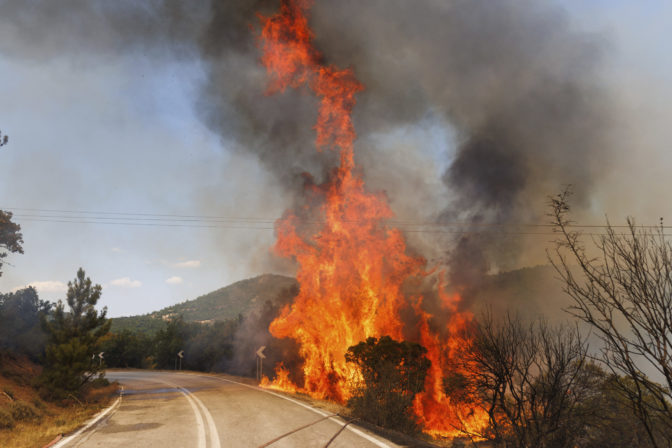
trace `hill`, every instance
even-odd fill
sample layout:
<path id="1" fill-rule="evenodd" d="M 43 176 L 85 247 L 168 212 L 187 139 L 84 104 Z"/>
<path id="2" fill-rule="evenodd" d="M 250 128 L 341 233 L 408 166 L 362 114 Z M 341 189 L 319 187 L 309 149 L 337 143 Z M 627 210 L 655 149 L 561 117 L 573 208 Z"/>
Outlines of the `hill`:
<path id="1" fill-rule="evenodd" d="M 183 302 L 146 315 L 116 318 L 112 319 L 112 332 L 119 332 L 126 329 L 136 332 L 154 333 L 165 326 L 166 321 L 181 314 L 185 321 L 205 323 L 233 319 L 258 309 L 268 301 L 278 304 L 280 298 L 286 298 L 288 294 L 294 294 L 299 285 L 294 278 L 272 274 L 264 274 L 259 276 L 237 282 L 194 299 Z M 545 265 L 525 268 L 496 274 L 484 277 L 481 283 L 473 288 L 466 298 L 468 303 L 478 309 L 483 305 L 489 304 L 498 312 L 509 310 L 517 310 L 530 317 L 543 314 L 552 321 L 565 321 L 568 316 L 563 310 L 572 303 L 562 289 L 562 285 L 556 278 L 555 272 L 552 267 Z"/>
<path id="2" fill-rule="evenodd" d="M 253 278 L 240 281 L 201 296 L 195 299 L 183 302 L 146 315 L 116 318 L 112 319 L 112 332 L 119 332 L 125 329 L 150 333 L 154 333 L 164 326 L 166 321 L 181 315 L 185 321 L 206 323 L 234 319 L 260 308 L 268 301 L 275 303 L 279 298 L 288 294 L 296 294 L 298 286 L 295 278 L 272 274 L 264 274 Z"/>

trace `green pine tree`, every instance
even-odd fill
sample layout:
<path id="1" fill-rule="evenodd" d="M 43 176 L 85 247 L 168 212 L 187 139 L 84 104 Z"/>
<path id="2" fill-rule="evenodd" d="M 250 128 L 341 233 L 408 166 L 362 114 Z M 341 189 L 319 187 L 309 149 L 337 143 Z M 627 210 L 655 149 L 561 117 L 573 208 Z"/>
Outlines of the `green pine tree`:
<path id="1" fill-rule="evenodd" d="M 93 354 L 97 353 L 100 340 L 109 331 L 111 322 L 106 318 L 106 308 L 99 312 L 94 308 L 101 295 L 102 289 L 100 285 L 93 285 L 90 278 L 86 277 L 84 270 L 80 268 L 74 281 L 68 283 L 67 302 L 69 308 L 66 312 L 64 303 L 60 299 L 53 313 L 47 318 L 43 318 L 43 327 L 48 336 L 48 342 L 45 355 L 45 365 L 40 382 L 47 396 L 58 399 L 77 392 L 95 376 L 103 377 L 103 366 L 98 359 L 93 359 Z"/>

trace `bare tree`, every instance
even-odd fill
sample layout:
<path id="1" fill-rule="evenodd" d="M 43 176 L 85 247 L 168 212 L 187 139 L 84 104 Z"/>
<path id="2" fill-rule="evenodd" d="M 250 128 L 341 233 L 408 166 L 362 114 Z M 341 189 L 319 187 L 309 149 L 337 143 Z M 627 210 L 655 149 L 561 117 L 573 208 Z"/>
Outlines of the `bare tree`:
<path id="1" fill-rule="evenodd" d="M 495 320 L 489 311 L 480 317 L 471 337 L 472 345 L 462 356 L 455 367 L 459 380 L 451 376 L 445 391 L 454 399 L 455 392 L 467 390 L 474 399 L 473 403 L 483 408 L 489 417 L 489 426 L 485 433 L 472 435 L 491 440 L 497 446 L 525 448 L 564 447 L 574 446 L 579 434 L 577 430 L 581 425 L 581 405 L 595 388 L 590 386 L 585 377 L 589 372 L 584 369 L 587 347 L 577 328 L 564 326 L 551 327 L 543 320 L 527 323 L 508 314 L 500 320 Z"/>
<path id="2" fill-rule="evenodd" d="M 638 227 L 633 219 L 629 217 L 624 231 L 617 230 L 607 221 L 604 234 L 593 236 L 589 248 L 583 245 L 580 232 L 574 231 L 568 218 L 571 190 L 567 189 L 549 200 L 553 223 L 560 236 L 554 251 L 549 253 L 549 258 L 564 283 L 564 289 L 575 301 L 569 312 L 590 325 L 603 342 L 599 359 L 614 374 L 619 390 L 631 403 L 635 414 L 644 427 L 654 447 L 668 447 L 672 446 L 672 265 L 672 247 L 666 237 L 662 223 L 655 228 Z M 662 385 L 651 380 L 647 372 L 655 375 Z"/>

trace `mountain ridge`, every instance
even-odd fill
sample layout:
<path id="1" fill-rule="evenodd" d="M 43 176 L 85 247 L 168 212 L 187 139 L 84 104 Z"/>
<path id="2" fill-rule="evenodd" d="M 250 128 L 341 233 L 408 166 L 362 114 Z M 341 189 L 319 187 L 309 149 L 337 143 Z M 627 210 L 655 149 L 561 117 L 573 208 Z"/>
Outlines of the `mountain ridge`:
<path id="1" fill-rule="evenodd" d="M 112 331 L 116 333 L 126 330 L 154 333 L 164 326 L 166 322 L 178 316 L 189 322 L 196 322 L 205 324 L 237 318 L 259 309 L 268 301 L 275 302 L 278 298 L 289 290 L 294 289 L 298 290 L 298 282 L 292 277 L 267 273 L 252 278 L 244 279 L 192 299 L 142 315 L 111 318 L 112 324 Z"/>

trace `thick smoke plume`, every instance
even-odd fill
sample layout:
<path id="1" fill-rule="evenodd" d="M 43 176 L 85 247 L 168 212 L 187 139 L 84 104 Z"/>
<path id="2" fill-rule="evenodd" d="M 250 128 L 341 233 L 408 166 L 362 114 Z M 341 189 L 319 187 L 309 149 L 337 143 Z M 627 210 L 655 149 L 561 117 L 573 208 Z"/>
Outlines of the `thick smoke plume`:
<path id="1" fill-rule="evenodd" d="M 601 175 L 605 151 L 611 146 L 609 99 L 600 86 L 601 41 L 574 30 L 566 12 L 544 0 L 420 0 L 317 1 L 312 10 L 311 22 L 317 46 L 328 62 L 340 67 L 351 66 L 367 89 L 359 95 L 353 121 L 360 139 L 355 153 L 370 185 L 386 190 L 401 220 L 458 224 L 470 234 L 459 234 L 449 243 L 437 245 L 435 235 L 412 237 L 412 241 L 422 253 L 445 252 L 444 260 L 451 268 L 452 284 L 466 293 L 487 271 L 512 267 L 523 249 L 518 238 L 506 237 L 514 224 L 543 221 L 545 198 L 563 184 L 575 184 L 580 204 L 587 202 L 591 187 Z M 259 23 L 256 14 L 278 10 L 278 0 L 148 1 L 86 1 L 8 0 L 0 2 L 0 50 L 5 55 L 38 60 L 66 55 L 87 60 L 130 53 L 151 58 L 186 58 L 200 60 L 207 75 L 195 103 L 199 116 L 231 148 L 254 155 L 293 195 L 301 195 L 308 172 L 319 181 L 335 163 L 335 153 L 315 151 L 313 126 L 316 109 L 315 99 L 297 90 L 267 97 L 265 70 L 260 65 L 255 30 Z M 441 142 L 421 132 L 404 143 L 381 147 L 381 136 L 424 127 L 444 129 Z M 430 169 L 436 164 L 446 168 L 439 176 Z M 442 152 L 426 150 L 438 144 Z"/>
<path id="2" fill-rule="evenodd" d="M 449 193 L 441 205 L 440 223 L 469 222 L 472 234 L 458 237 L 449 254 L 453 284 L 463 288 L 474 284 L 490 268 L 506 269 L 515 265 L 520 240 L 505 235 L 522 229 L 500 226 L 543 221 L 545 197 L 564 183 L 576 184 L 584 202 L 604 166 L 610 121 L 608 97 L 599 86 L 600 42 L 572 30 L 567 14 L 546 2 L 510 0 L 500 1 L 424 1 L 421 6 L 411 2 L 382 0 L 370 2 L 345 1 L 315 7 L 317 38 L 326 55 L 333 55 L 336 64 L 351 63 L 367 88 L 355 112 L 359 131 L 384 132 L 421 120 L 430 113 L 453 126 L 455 138 L 451 145 L 454 151 L 443 155 L 451 160 L 442 177 Z M 391 170 L 390 174 L 404 183 L 408 170 Z M 348 33 L 342 32 L 348 22 Z"/>

